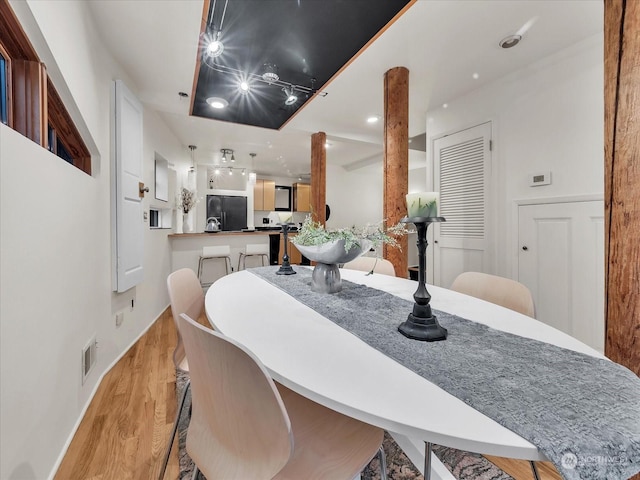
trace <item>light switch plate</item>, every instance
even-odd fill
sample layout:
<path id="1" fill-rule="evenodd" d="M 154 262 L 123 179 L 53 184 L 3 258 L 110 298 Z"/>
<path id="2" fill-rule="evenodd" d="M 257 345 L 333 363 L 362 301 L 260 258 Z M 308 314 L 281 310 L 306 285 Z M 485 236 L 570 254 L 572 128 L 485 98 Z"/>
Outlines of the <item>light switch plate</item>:
<path id="1" fill-rule="evenodd" d="M 533 186 L 551 185 L 551 174 L 550 170 L 545 172 L 540 172 L 529 175 L 529 186 Z"/>

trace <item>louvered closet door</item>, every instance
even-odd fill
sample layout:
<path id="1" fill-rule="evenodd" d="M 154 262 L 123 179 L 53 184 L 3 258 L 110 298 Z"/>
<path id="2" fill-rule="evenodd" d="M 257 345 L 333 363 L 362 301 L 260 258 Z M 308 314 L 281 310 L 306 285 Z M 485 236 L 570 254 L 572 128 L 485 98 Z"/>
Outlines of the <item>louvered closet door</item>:
<path id="1" fill-rule="evenodd" d="M 433 260 L 434 284 L 448 288 L 458 274 L 467 271 L 490 272 L 489 259 L 487 219 L 490 170 L 490 151 L 491 123 L 486 123 L 434 140 L 434 176 L 435 190 L 440 192 L 440 201 L 439 214 L 446 218 L 446 222 L 434 225 L 434 243 Z"/>

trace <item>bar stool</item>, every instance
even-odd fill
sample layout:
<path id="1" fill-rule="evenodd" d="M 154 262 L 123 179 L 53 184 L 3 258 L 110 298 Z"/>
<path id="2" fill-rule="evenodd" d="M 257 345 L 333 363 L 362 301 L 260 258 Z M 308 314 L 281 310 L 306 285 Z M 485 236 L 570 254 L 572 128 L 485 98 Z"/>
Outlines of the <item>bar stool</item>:
<path id="1" fill-rule="evenodd" d="M 225 268 L 226 274 L 229 274 L 231 269 L 230 246 L 228 245 L 224 245 L 220 246 L 205 246 L 199 259 L 198 272 L 198 278 L 202 287 L 210 286 L 213 282 L 203 283 L 202 278 L 203 268 L 205 261 L 212 260 L 223 260 L 225 264 Z"/>
<path id="2" fill-rule="evenodd" d="M 242 269 L 246 269 L 246 258 L 250 256 L 261 256 L 262 265 L 264 266 L 264 259 L 266 258 L 268 265 L 269 261 L 269 244 L 247 244 L 244 252 L 240 252 L 238 262 L 238 271 L 241 270 L 241 261 L 242 263 Z"/>

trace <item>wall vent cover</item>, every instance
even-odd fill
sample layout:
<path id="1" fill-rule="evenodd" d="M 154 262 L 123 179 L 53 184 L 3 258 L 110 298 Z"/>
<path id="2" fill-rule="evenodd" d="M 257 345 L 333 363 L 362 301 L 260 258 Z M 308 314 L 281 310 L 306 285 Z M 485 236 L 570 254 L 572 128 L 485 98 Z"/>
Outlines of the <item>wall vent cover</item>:
<path id="1" fill-rule="evenodd" d="M 82 352 L 82 384 L 84 384 L 86 379 L 93 368 L 96 362 L 97 358 L 97 341 L 95 335 L 94 335 L 83 349 Z"/>

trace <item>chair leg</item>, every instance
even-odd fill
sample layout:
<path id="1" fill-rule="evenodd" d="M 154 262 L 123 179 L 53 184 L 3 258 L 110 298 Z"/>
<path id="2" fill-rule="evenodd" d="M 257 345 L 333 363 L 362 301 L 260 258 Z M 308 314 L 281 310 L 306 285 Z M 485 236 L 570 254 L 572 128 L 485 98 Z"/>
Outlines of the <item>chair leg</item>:
<path id="1" fill-rule="evenodd" d="M 536 466 L 534 461 L 530 461 L 530 463 L 532 470 L 533 476 L 535 480 L 540 480 L 539 474 Z"/>
<path id="2" fill-rule="evenodd" d="M 194 465 L 193 473 L 191 479 L 192 480 L 197 480 L 197 479 L 199 475 L 199 471 L 198 467 Z"/>
<path id="3" fill-rule="evenodd" d="M 432 442 L 425 442 L 425 448 L 424 471 L 424 480 L 431 480 L 431 464 Z"/>
<path id="4" fill-rule="evenodd" d="M 186 398 L 187 393 L 190 388 L 190 380 L 188 380 L 183 389 L 180 403 L 175 419 L 174 424 L 167 448 L 165 454 L 159 476 L 159 480 L 163 480 L 166 470 L 171 450 L 174 442 L 178 427 L 179 420 L 181 416 L 184 406 Z"/>
<path id="5" fill-rule="evenodd" d="M 381 445 L 377 453 L 377 455 L 379 459 L 380 468 L 381 480 L 387 480 L 387 470 L 386 457 L 384 449 L 382 445 Z"/>

